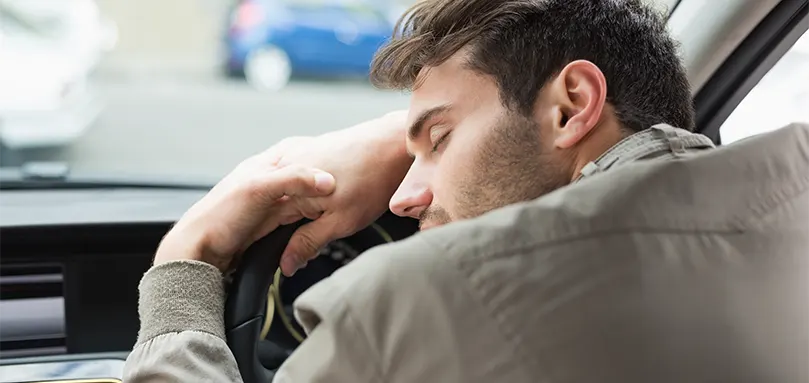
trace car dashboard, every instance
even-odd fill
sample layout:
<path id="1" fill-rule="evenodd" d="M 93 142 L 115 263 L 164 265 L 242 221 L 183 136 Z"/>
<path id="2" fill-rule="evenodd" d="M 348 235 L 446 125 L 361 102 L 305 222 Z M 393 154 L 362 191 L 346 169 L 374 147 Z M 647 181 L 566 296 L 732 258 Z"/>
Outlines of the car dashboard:
<path id="1" fill-rule="evenodd" d="M 206 189 L 187 189 L 133 188 L 86 188 L 59 190 L 3 190 L 0 200 L 0 298 L 0 382 L 84 381 L 115 382 L 121 379 L 123 363 L 136 340 L 139 326 L 137 307 L 139 281 L 150 266 L 154 252 L 163 236 L 175 221 L 195 202 L 205 194 Z M 417 221 L 395 216 L 388 211 L 370 227 L 342 240 L 335 241 L 321 251 L 321 255 L 293 277 L 276 284 L 278 315 L 274 316 L 265 338 L 290 353 L 300 340 L 291 333 L 302 331 L 295 323 L 281 323 L 281 319 L 291 318 L 292 303 L 296 296 L 370 247 L 407 237 L 417 231 Z"/>

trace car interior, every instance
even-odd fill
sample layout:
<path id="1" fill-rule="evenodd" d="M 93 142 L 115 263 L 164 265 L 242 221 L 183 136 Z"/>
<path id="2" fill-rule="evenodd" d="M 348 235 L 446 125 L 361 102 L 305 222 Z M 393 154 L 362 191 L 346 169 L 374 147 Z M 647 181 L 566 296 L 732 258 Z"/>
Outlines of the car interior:
<path id="1" fill-rule="evenodd" d="M 123 364 L 138 334 L 138 282 L 151 264 L 155 249 L 171 225 L 213 185 L 169 180 L 100 179 L 71 172 L 57 166 L 34 165 L 2 170 L 0 177 L 0 325 L 0 382 L 121 382 Z M 733 145 L 722 137 L 734 128 L 730 118 L 743 101 L 805 34 L 809 25 L 809 0 L 741 0 L 727 1 L 681 0 L 671 2 L 669 28 L 679 42 L 692 86 L 697 113 L 697 130 L 719 145 Z M 240 363 L 256 363 L 258 369 L 276 369 L 306 336 L 292 315 L 292 303 L 302 292 L 372 247 L 411 236 L 419 230 L 417 221 L 387 213 L 366 229 L 328 245 L 315 260 L 291 278 L 266 272 L 277 259 L 255 255 L 280 253 L 295 225 L 283 227 L 248 250 L 230 288 L 226 320 L 230 345 Z M 761 134 L 796 121 L 776 121 Z M 761 114 L 769 113 L 769 105 L 750 105 Z"/>

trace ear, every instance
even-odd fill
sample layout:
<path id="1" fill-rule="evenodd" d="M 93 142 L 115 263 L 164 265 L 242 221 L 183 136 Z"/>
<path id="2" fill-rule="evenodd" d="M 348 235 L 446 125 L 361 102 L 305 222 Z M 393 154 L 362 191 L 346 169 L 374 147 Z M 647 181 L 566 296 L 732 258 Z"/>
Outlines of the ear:
<path id="1" fill-rule="evenodd" d="M 599 68 L 590 61 L 578 60 L 567 64 L 554 80 L 550 90 L 554 93 L 551 98 L 556 105 L 556 112 L 554 127 L 554 146 L 563 149 L 573 147 L 584 139 L 596 126 L 599 122 L 606 99 L 607 89 L 605 77 Z"/>

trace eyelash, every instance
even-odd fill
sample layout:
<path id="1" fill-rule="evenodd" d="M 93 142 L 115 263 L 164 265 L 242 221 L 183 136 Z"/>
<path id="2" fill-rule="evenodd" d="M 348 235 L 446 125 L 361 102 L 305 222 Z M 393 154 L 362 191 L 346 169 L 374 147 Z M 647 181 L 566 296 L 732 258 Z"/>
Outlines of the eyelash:
<path id="1" fill-rule="evenodd" d="M 436 141 L 433 145 L 432 150 L 433 153 L 435 153 L 440 145 L 445 142 L 448 137 L 450 133 L 446 133 L 438 139 Z"/>

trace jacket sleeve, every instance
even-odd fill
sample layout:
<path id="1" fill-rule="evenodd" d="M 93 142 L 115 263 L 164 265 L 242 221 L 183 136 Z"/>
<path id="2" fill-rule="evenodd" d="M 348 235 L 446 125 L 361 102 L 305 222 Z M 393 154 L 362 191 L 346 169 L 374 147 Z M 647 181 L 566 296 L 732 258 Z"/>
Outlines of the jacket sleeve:
<path id="1" fill-rule="evenodd" d="M 137 341 L 124 366 L 123 381 L 129 383 L 165 383 L 193 382 L 242 383 L 236 362 L 225 341 L 224 320 L 224 306 L 225 296 L 223 276 L 219 270 L 206 263 L 194 261 L 174 261 L 152 267 L 142 278 L 139 288 L 139 313 L 141 325 Z"/>

